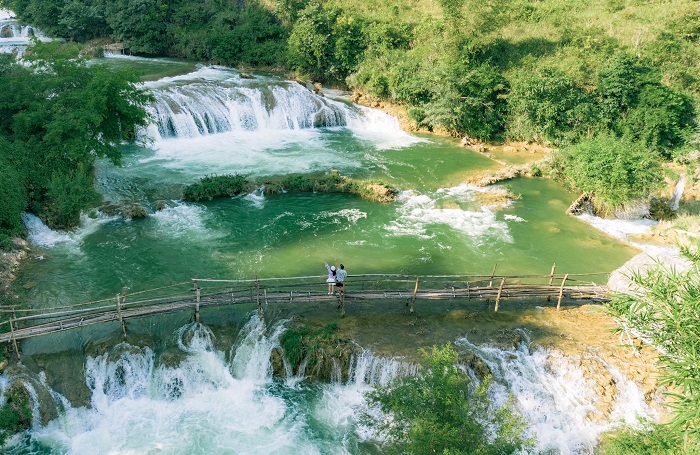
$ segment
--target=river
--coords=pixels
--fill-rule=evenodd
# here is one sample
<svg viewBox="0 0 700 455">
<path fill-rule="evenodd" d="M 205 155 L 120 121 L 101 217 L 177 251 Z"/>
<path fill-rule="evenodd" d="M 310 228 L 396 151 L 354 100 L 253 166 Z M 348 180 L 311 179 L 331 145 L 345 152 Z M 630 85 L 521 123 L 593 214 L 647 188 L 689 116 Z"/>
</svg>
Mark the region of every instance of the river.
<svg viewBox="0 0 700 455">
<path fill-rule="evenodd" d="M 106 59 L 110 65 L 130 65 L 144 72 L 156 101 L 150 108 L 155 123 L 141 134 L 146 146 L 124 146 L 122 167 L 99 161 L 96 182 L 106 201 L 116 205 L 136 204 L 148 209 L 148 217 L 130 220 L 97 212 L 85 216 L 79 229 L 69 232 L 52 231 L 31 215 L 24 217 L 33 250 L 18 278 L 30 306 L 45 307 L 111 297 L 125 287 L 133 291 L 190 280 L 193 276 L 232 279 L 324 274 L 323 262 L 343 262 L 350 273 L 488 274 L 497 263 L 499 274 L 547 274 L 554 262 L 561 273 L 613 271 L 637 252 L 631 247 L 564 213 L 575 196 L 549 180 L 518 179 L 501 184 L 517 197 L 498 207 L 484 204 L 483 192 L 499 191 L 461 184 L 468 173 L 501 166 L 448 138 L 404 133 L 395 119 L 377 110 L 354 105 L 336 91 L 321 97 L 297 83 L 264 73 L 250 79 L 231 69 L 165 60 L 114 57 Z M 230 342 L 213 343 L 207 324 L 222 324 L 222 312 L 203 313 L 203 329 L 194 329 L 183 315 L 133 323 L 129 343 L 119 343 L 119 327 L 94 328 L 23 342 L 24 367 L 2 377 L 2 388 L 18 377 L 30 384 L 36 395 L 52 397 L 59 417 L 36 424 L 29 434 L 13 439 L 11 453 L 135 454 L 140 453 L 380 453 L 371 435 L 356 422 L 365 389 L 411 370 L 401 359 L 378 359 L 367 351 L 352 363 L 348 381 L 312 385 L 296 377 L 272 378 L 268 357 L 286 320 L 262 321 L 238 308 Z M 257 193 L 200 204 L 183 203 L 180 199 L 183 187 L 206 175 L 241 173 L 263 182 L 265 177 L 311 172 L 327 172 L 332 168 L 344 175 L 387 182 L 402 190 L 396 203 L 374 203 L 349 194 L 289 193 L 267 196 Z M 547 387 L 523 386 L 505 373 L 493 397 L 534 388 L 531 432 L 541 437 L 538 448 L 556 453 L 589 453 L 614 418 L 594 423 L 573 410 L 596 400 L 587 390 L 595 386 L 581 379 L 571 397 L 556 397 Z M 563 371 L 575 376 L 576 366 L 564 358 L 560 372 L 552 376 L 545 351 L 522 345 L 512 352 L 501 351 L 502 359 L 521 359 L 522 376 L 535 383 L 563 381 Z M 67 401 L 71 381 L 86 391 L 81 403 Z M 639 408 L 641 398 L 629 393 L 619 404 L 620 409 Z M 183 358 L 176 366 L 167 363 L 171 351 Z M 537 411 L 553 415 L 547 423 L 536 418 Z"/>
</svg>

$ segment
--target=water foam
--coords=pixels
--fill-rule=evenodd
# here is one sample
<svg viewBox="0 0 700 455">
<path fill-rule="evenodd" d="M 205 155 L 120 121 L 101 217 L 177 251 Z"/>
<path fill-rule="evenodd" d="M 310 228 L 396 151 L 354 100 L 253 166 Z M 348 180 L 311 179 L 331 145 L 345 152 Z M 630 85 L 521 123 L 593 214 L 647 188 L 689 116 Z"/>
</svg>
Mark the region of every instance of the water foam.
<svg viewBox="0 0 700 455">
<path fill-rule="evenodd" d="M 154 145 L 155 155 L 143 161 L 160 161 L 164 166 L 186 170 L 192 168 L 202 171 L 251 173 L 261 175 L 296 173 L 333 168 L 356 168 L 360 166 L 359 157 L 340 153 L 330 153 L 323 131 L 348 130 L 361 140 L 366 140 L 378 149 L 403 148 L 423 140 L 409 135 L 400 129 L 397 119 L 380 111 L 320 96 L 297 83 L 270 78 L 243 79 L 233 70 L 217 67 L 205 67 L 188 74 L 166 78 L 144 85 L 154 93 L 156 100 L 149 109 L 155 121 L 145 134 Z"/>
<path fill-rule="evenodd" d="M 31 243 L 38 246 L 51 248 L 61 244 L 72 245 L 77 245 L 81 243 L 84 238 L 93 233 L 102 225 L 117 219 L 119 217 L 110 217 L 100 213 L 94 218 L 82 214 L 80 226 L 72 231 L 59 231 L 51 229 L 43 223 L 39 217 L 30 213 L 23 213 L 22 218 L 28 233 L 28 238 Z"/>
<path fill-rule="evenodd" d="M 76 454 L 145 453 L 159 452 L 176 453 L 217 453 L 234 450 L 244 453 L 272 453 L 283 454 L 296 449 L 306 453 L 322 453 L 315 445 L 304 437 L 304 429 L 283 399 L 267 391 L 271 378 L 268 373 L 252 372 L 270 354 L 269 346 L 255 337 L 244 337 L 240 349 L 249 367 L 240 378 L 232 373 L 221 352 L 214 350 L 211 333 L 204 327 L 198 328 L 193 324 L 178 331 L 178 344 L 187 354 L 177 366 L 159 365 L 152 350 L 122 343 L 109 352 L 86 361 L 86 382 L 92 393 L 92 409 L 71 408 L 60 418 L 32 432 L 34 438 L 49 447 Z M 252 326 L 261 325 L 256 321 L 251 321 Z"/>
<path fill-rule="evenodd" d="M 528 422 L 527 435 L 537 439 L 535 452 L 568 454 L 593 453 L 601 433 L 612 430 L 620 421 L 631 424 L 636 423 L 639 417 L 654 419 L 658 417 L 652 409 L 645 404 L 643 395 L 633 382 L 628 380 L 618 371 L 593 354 L 585 358 L 565 356 L 558 352 L 541 348 L 529 349 L 525 341 L 510 350 L 486 345 L 475 346 L 464 337 L 455 343 L 466 348 L 480 356 L 489 367 L 495 382 L 492 390 L 494 402 L 502 404 L 506 402 L 511 395 L 515 397 L 516 406 Z M 614 378 L 609 387 L 615 387 L 615 395 L 611 415 L 606 415 L 604 410 L 600 408 L 602 397 L 597 393 L 598 385 L 590 378 L 585 376 L 582 365 L 587 363 L 598 364 L 599 368 Z"/>
<path fill-rule="evenodd" d="M 659 222 L 648 219 L 637 219 L 633 220 L 619 219 L 605 219 L 589 214 L 580 214 L 577 218 L 606 233 L 616 238 L 629 242 L 630 236 L 644 234 L 650 232 L 652 228 Z M 644 245 L 639 244 L 634 245 L 644 249 Z"/>
<path fill-rule="evenodd" d="M 229 132 L 192 138 L 160 141 L 156 144 L 153 156 L 141 160 L 142 163 L 155 162 L 166 168 L 175 169 L 198 176 L 204 173 L 220 174 L 225 173 L 235 173 L 259 175 L 284 175 L 292 173 L 306 173 L 312 171 L 326 171 L 331 168 L 353 169 L 362 165 L 354 157 L 328 152 L 328 145 L 318 130 L 272 130 L 265 133 L 247 131 Z"/>
<path fill-rule="evenodd" d="M 429 228 L 436 225 L 444 225 L 475 240 L 491 237 L 496 237 L 502 242 L 513 243 L 506 222 L 496 220 L 496 214 L 486 206 L 478 208 L 473 197 L 475 193 L 484 190 L 461 185 L 457 187 L 441 189 L 430 195 L 426 194 L 419 194 L 413 191 L 402 192 L 398 198 L 400 205 L 397 211 L 398 218 L 384 228 L 395 235 L 410 236 L 416 236 L 422 238 L 434 238 L 435 234 Z"/>
<path fill-rule="evenodd" d="M 174 202 L 175 205 L 156 212 L 151 216 L 156 222 L 156 228 L 157 232 L 164 236 L 179 238 L 214 238 L 218 237 L 218 233 L 208 228 L 206 224 L 207 214 L 207 207 L 200 205 Z"/>
<path fill-rule="evenodd" d="M 364 403 L 364 393 L 374 384 L 383 384 L 400 375 L 415 373 L 416 367 L 396 359 L 382 359 L 364 350 L 353 364 L 347 383 L 340 383 L 340 373 L 333 384 L 289 387 L 274 381 L 271 374 L 270 357 L 272 349 L 279 347 L 278 339 L 284 328 L 285 320 L 268 327 L 254 315 L 241 331 L 228 363 L 225 354 L 214 347 L 215 336 L 207 327 L 192 323 L 180 328 L 175 335 L 180 354 L 158 355 L 150 348 L 121 343 L 102 355 L 88 358 L 85 364 L 86 383 L 92 394 L 90 408 L 73 408 L 67 401 L 60 417 L 43 426 L 37 420 L 31 433 L 32 440 L 48 450 L 76 454 L 147 453 L 209 453 L 286 454 L 296 452 L 307 454 L 355 454 L 358 438 L 356 431 L 357 414 Z M 17 437 L 8 449 L 19 451 L 26 440 Z M 6 376 L 0 376 L 0 391 L 9 384 Z"/>
</svg>

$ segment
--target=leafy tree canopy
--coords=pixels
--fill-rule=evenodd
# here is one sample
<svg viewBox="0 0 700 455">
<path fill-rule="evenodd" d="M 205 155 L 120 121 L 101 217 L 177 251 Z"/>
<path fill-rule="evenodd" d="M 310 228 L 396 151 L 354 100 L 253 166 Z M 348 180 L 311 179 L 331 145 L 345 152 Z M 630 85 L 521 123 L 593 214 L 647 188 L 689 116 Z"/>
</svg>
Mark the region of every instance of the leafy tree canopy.
<svg viewBox="0 0 700 455">
<path fill-rule="evenodd" d="M 523 438 L 524 424 L 509 405 L 495 410 L 488 395 L 489 380 L 477 384 L 457 366 L 458 355 L 449 344 L 424 353 L 423 369 L 415 376 L 399 378 L 386 387 L 378 386 L 366 396 L 369 405 L 380 409 L 384 416 L 368 412 L 364 416 L 363 421 L 385 438 L 386 453 L 409 454 L 512 454 L 529 448 L 532 441 Z"/>
<path fill-rule="evenodd" d="M 612 211 L 637 198 L 646 198 L 662 181 L 661 161 L 658 154 L 648 150 L 642 144 L 607 134 L 603 134 L 562 149 L 554 158 L 563 168 L 563 175 L 570 185 L 594 196 L 598 206 L 608 211 Z"/>
<path fill-rule="evenodd" d="M 139 79 L 130 70 L 112 70 L 102 65 L 87 65 L 86 61 L 77 57 L 77 46 L 54 42 L 43 44 L 37 43 L 26 52 L 24 66 L 6 58 L 0 60 L 0 109 L 4 114 L 0 119 L 0 137 L 8 145 L 0 148 L 0 171 L 16 175 L 7 181 L 14 182 L 14 192 L 20 187 L 22 195 L 13 200 L 25 202 L 4 206 L 13 209 L 2 216 L 6 234 L 12 231 L 22 210 L 28 208 L 42 215 L 52 227 L 65 228 L 77 224 L 80 211 L 97 198 L 92 183 L 95 157 L 106 157 L 118 164 L 121 156 L 117 145 L 123 141 L 134 139 L 136 129 L 146 125 L 148 118 L 145 107 L 152 97 L 136 85 Z"/>
</svg>

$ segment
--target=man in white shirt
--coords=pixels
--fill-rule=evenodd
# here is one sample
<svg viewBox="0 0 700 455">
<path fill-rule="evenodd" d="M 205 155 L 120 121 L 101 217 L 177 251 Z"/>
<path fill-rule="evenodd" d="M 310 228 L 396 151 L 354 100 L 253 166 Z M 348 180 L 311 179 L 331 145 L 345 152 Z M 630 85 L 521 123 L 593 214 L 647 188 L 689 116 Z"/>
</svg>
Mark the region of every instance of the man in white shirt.
<svg viewBox="0 0 700 455">
<path fill-rule="evenodd" d="M 339 270 L 337 271 L 336 280 L 336 286 L 340 294 L 344 294 L 345 293 L 344 286 L 344 281 L 347 276 L 347 273 L 345 269 L 343 264 L 339 264 Z"/>
</svg>

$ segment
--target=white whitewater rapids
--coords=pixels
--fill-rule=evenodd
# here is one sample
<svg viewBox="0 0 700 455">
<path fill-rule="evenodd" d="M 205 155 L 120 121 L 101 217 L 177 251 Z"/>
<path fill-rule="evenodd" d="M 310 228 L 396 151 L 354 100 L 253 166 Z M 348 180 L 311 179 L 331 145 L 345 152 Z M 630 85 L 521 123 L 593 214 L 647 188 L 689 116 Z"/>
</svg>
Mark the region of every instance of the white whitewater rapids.
<svg viewBox="0 0 700 455">
<path fill-rule="evenodd" d="M 165 79 L 145 84 L 155 96 L 156 100 L 149 110 L 156 121 L 149 131 L 149 136 L 157 141 L 172 138 L 190 138 L 221 133 L 270 130 L 277 131 L 340 127 L 362 130 L 389 131 L 400 131 L 397 119 L 380 111 L 367 109 L 325 97 L 313 92 L 296 82 L 265 78 L 251 80 L 243 78 L 236 72 L 225 68 L 205 67 L 193 73 Z"/>
<path fill-rule="evenodd" d="M 151 91 L 155 100 L 149 108 L 154 123 L 141 134 L 152 146 L 154 154 L 142 159 L 140 163 L 152 163 L 187 173 L 196 167 L 198 177 L 205 173 L 241 173 L 257 175 L 275 175 L 335 169 L 349 169 L 361 166 L 360 162 L 350 154 L 334 152 L 335 146 L 326 142 L 333 140 L 328 132 L 341 133 L 348 132 L 363 142 L 372 143 L 377 150 L 402 148 L 423 140 L 410 135 L 401 130 L 397 119 L 380 111 L 325 97 L 313 92 L 296 82 L 258 76 L 254 79 L 241 78 L 239 73 L 230 69 L 218 67 L 203 67 L 195 72 L 146 83 L 145 87 Z"/>
<path fill-rule="evenodd" d="M 12 12 L 4 9 L 0 9 L 0 53 L 16 53 L 21 57 L 25 49 L 30 44 L 32 37 L 42 41 L 50 41 L 50 38 L 46 37 L 41 31 L 30 25 L 24 25 L 15 20 Z"/>
<path fill-rule="evenodd" d="M 100 454 L 131 454 L 154 453 L 183 454 L 232 453 L 259 454 L 337 454 L 376 453 L 371 440 L 372 434 L 358 425 L 358 414 L 365 408 L 364 394 L 374 384 L 385 385 L 398 376 L 417 373 L 416 367 L 398 360 L 377 358 L 365 350 L 351 365 L 347 382 L 341 382 L 339 369 L 332 384 L 312 385 L 290 374 L 282 381 L 273 379 L 270 355 L 284 329 L 284 322 L 269 328 L 254 315 L 241 332 L 229 355 L 214 348 L 211 331 L 203 326 L 198 329 L 193 324 L 182 327 L 175 336 L 181 355 L 179 362 L 157 356 L 151 348 L 121 343 L 105 354 L 87 359 L 85 367 L 86 383 L 91 393 L 91 408 L 74 408 L 60 395 L 49 390 L 62 414 L 44 427 L 36 420 L 30 438 L 15 437 L 7 448 L 11 455 L 41 448 L 41 453 Z M 512 393 L 520 410 L 529 422 L 528 434 L 538 438 L 537 449 L 561 454 L 592 453 L 600 432 L 611 428 L 612 422 L 618 420 L 631 421 L 635 416 L 648 414 L 633 384 L 612 369 L 619 391 L 613 415 L 601 421 L 595 418 L 595 384 L 585 380 L 573 361 L 544 350 L 529 351 L 524 345 L 512 350 L 473 346 L 464 338 L 456 343 L 479 353 L 491 368 L 495 379 L 492 395 L 495 402 L 502 402 Z M 36 387 L 47 387 L 44 379 L 29 381 L 23 379 L 36 400 Z M 14 378 L 0 376 L 0 389 L 4 390 Z"/>
</svg>

